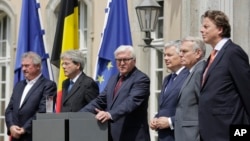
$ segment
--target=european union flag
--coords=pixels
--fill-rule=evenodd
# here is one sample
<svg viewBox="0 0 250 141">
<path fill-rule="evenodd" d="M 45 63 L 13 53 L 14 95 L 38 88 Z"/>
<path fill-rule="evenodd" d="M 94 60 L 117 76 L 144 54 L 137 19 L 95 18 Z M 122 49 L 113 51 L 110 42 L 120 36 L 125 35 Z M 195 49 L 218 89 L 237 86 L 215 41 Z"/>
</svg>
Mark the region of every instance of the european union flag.
<svg viewBox="0 0 250 141">
<path fill-rule="evenodd" d="M 114 51 L 121 45 L 132 45 L 132 42 L 130 28 L 128 13 L 127 6 L 127 0 L 109 0 L 108 3 L 108 7 L 106 10 L 106 22 L 104 26 L 104 31 L 102 37 L 101 47 L 100 48 L 98 61 L 97 66 L 97 74 L 96 78 L 99 85 L 100 92 L 102 92 L 104 89 L 111 75 L 116 74 L 118 71 L 116 67 L 116 64 L 114 56 Z"/>
<path fill-rule="evenodd" d="M 46 78 L 50 79 L 50 78 L 47 61 L 48 55 L 45 51 L 45 47 L 44 45 L 43 38 L 44 30 L 41 29 L 40 21 L 39 16 L 38 9 L 40 8 L 40 4 L 35 2 L 37 1 L 35 0 L 23 0 L 22 3 L 21 17 L 20 21 L 19 34 L 17 49 L 16 55 L 15 74 L 14 79 L 14 83 L 24 79 L 24 77 L 21 68 L 21 61 L 22 54 L 26 52 L 31 51 L 35 52 L 41 56 L 42 60 L 42 73 Z"/>
</svg>

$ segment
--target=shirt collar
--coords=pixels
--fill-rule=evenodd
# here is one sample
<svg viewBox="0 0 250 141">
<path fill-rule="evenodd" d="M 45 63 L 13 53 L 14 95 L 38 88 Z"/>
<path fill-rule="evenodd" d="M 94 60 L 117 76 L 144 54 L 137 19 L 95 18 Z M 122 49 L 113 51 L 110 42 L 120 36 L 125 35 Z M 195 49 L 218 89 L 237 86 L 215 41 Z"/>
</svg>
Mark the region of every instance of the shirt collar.
<svg viewBox="0 0 250 141">
<path fill-rule="evenodd" d="M 75 83 L 79 77 L 82 73 L 81 71 L 77 76 L 76 74 L 76 77 L 72 79 L 69 79 Z"/>
<path fill-rule="evenodd" d="M 177 76 L 178 74 L 179 76 L 179 74 L 185 67 L 184 66 L 182 67 L 175 72 Z"/>
<path fill-rule="evenodd" d="M 230 38 L 223 38 L 223 39 L 219 41 L 216 45 L 214 49 L 218 51 L 220 51 L 224 45 L 229 39 Z"/>
<path fill-rule="evenodd" d="M 205 60 L 203 59 L 199 60 L 198 63 L 197 61 L 195 65 L 193 65 L 189 71 L 190 74 L 194 69 L 196 65 Z"/>
<path fill-rule="evenodd" d="M 27 84 L 34 84 L 39 78 L 42 74 L 40 73 L 39 75 L 32 80 L 30 80 L 30 81 L 26 79 Z"/>
</svg>

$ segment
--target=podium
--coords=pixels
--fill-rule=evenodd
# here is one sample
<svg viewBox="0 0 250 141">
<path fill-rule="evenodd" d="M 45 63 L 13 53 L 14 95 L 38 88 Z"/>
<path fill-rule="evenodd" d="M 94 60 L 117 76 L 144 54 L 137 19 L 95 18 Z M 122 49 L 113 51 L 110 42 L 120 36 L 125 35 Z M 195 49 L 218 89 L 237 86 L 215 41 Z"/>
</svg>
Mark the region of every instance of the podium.
<svg viewBox="0 0 250 141">
<path fill-rule="evenodd" d="M 88 141 L 108 141 L 108 127 L 107 122 L 105 123 L 101 123 L 95 119 L 95 115 L 85 112 L 76 112 L 74 113 L 41 113 L 37 114 L 37 119 L 33 120 L 32 127 L 32 140 L 35 141 Z"/>
</svg>

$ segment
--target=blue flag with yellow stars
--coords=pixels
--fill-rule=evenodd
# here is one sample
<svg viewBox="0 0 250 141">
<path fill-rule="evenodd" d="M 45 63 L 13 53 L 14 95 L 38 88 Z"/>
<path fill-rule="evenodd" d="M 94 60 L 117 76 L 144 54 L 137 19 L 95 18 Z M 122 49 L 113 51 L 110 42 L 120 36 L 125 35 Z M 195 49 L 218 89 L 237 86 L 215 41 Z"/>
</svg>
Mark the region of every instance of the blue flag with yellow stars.
<svg viewBox="0 0 250 141">
<path fill-rule="evenodd" d="M 48 61 L 49 56 L 46 50 L 43 39 L 45 32 L 41 25 L 38 11 L 40 7 L 40 3 L 37 3 L 36 0 L 22 0 L 22 5 L 20 21 L 19 34 L 17 48 L 16 55 L 15 72 L 14 79 L 14 83 L 16 83 L 21 80 L 25 79 L 24 75 L 22 72 L 22 55 L 26 52 L 27 52 L 31 51 L 36 53 L 41 56 L 42 62 L 42 74 L 47 78 L 53 80 L 51 71 L 51 67 Z"/>
<path fill-rule="evenodd" d="M 102 39 L 99 52 L 97 65 L 96 80 L 99 86 L 100 91 L 101 93 L 104 89 L 108 81 L 111 76 L 118 73 L 114 56 L 114 51 L 121 45 L 131 45 L 132 47 L 132 43 L 130 27 L 128 13 L 127 4 L 127 0 L 109 0 L 108 2 L 108 6 L 105 10 L 106 14 L 106 17 L 104 25 L 104 29 L 102 35 Z"/>
</svg>

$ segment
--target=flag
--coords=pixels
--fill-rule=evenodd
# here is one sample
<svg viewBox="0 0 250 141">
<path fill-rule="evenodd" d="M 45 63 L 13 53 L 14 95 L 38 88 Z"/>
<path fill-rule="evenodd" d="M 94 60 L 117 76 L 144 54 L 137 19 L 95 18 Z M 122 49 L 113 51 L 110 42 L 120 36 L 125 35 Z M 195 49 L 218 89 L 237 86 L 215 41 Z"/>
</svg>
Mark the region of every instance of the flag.
<svg viewBox="0 0 250 141">
<path fill-rule="evenodd" d="M 68 50 L 79 49 L 78 34 L 78 0 L 61 0 L 61 8 L 60 8 L 56 31 L 55 36 L 51 59 L 51 63 L 60 68 L 59 73 L 58 82 L 58 86 L 56 104 L 56 111 L 58 114 L 61 110 L 62 92 L 62 83 L 66 78 L 64 74 L 63 70 L 60 64 L 60 54 Z"/>
<path fill-rule="evenodd" d="M 132 45 L 131 33 L 130 28 L 128 13 L 127 4 L 127 0 L 109 0 L 108 3 L 108 8 L 105 9 L 106 15 L 102 37 L 98 58 L 96 73 L 96 79 L 99 86 L 100 91 L 101 93 L 104 89 L 111 75 L 118 73 L 114 56 L 114 51 L 121 45 Z"/>
<path fill-rule="evenodd" d="M 37 0 L 23 0 L 22 3 L 21 15 L 20 22 L 19 33 L 17 49 L 16 54 L 15 73 L 14 78 L 14 83 L 24 79 L 24 76 L 22 72 L 21 65 L 22 61 L 21 59 L 22 55 L 26 52 L 32 51 L 36 53 L 41 56 L 42 62 L 42 74 L 47 78 L 52 80 L 52 76 L 50 72 L 51 68 L 50 64 L 48 64 L 47 60 L 49 56 L 47 52 L 46 54 L 46 49 L 44 43 L 43 36 L 45 32 L 44 31 L 41 27 L 38 9 L 39 11 L 40 5 L 40 4 L 35 1 Z"/>
</svg>

